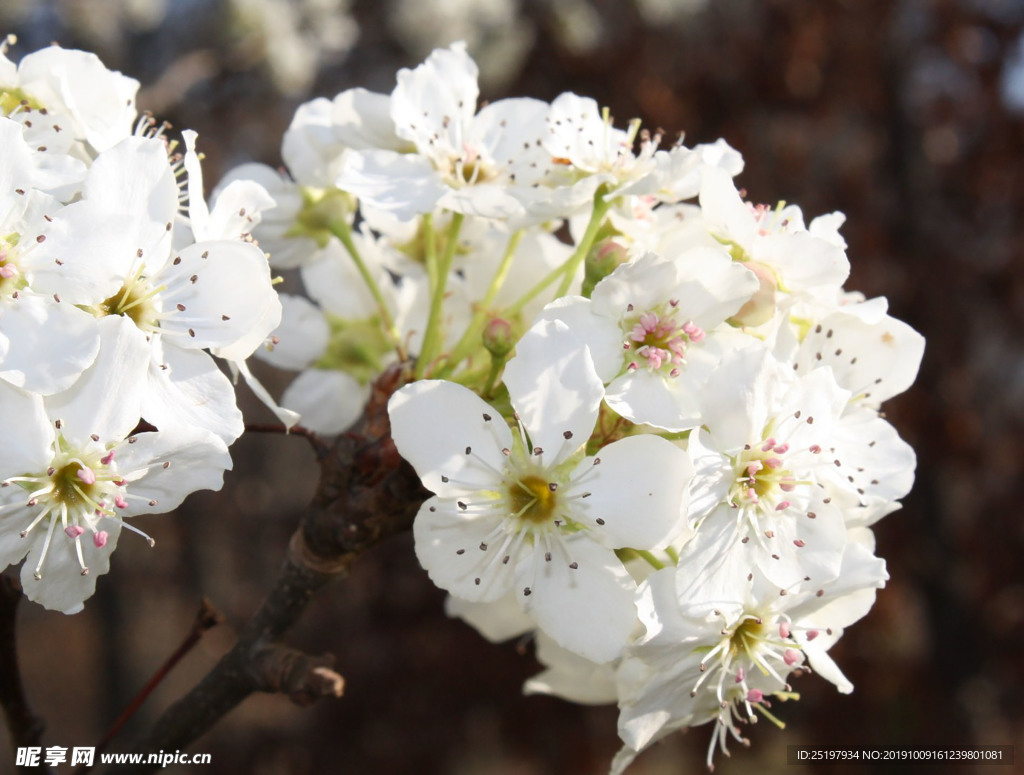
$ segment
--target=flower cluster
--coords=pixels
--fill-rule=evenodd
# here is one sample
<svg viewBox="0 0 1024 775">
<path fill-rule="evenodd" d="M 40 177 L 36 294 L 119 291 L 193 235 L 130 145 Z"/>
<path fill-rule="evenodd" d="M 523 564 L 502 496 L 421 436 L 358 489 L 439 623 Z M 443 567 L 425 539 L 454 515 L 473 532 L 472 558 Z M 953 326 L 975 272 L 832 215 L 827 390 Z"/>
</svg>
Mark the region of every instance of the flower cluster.
<svg viewBox="0 0 1024 775">
<path fill-rule="evenodd" d="M 874 556 L 871 524 L 895 509 L 912 484 L 916 457 L 880 413 L 881 404 L 913 383 L 924 341 L 912 328 L 888 315 L 886 302 L 843 289 L 849 270 L 839 212 L 806 222 L 798 206 L 750 203 L 733 182 L 743 159 L 723 141 L 691 148 L 642 131 L 637 121 L 621 129 L 593 100 L 568 93 L 546 102 L 523 98 L 478 104 L 477 68 L 459 43 L 398 74 L 390 95 L 354 89 L 300 106 L 282 144 L 287 171 L 246 164 L 227 181 L 257 181 L 278 204 L 254 230 L 275 266 L 299 270 L 309 298 L 284 296 L 284 320 L 262 358 L 300 372 L 283 399 L 323 433 L 339 433 L 358 415 L 367 385 L 391 359 L 414 357 L 416 379 L 391 398 L 390 417 L 395 444 L 431 492 L 414 524 L 416 555 L 435 583 L 450 592 L 450 609 L 495 641 L 533 631 L 546 670 L 526 686 L 580 702 L 618 702 L 623 749 L 612 766 L 619 773 L 645 746 L 676 729 L 714 722 L 708 761 L 758 715 L 777 722 L 771 699 L 795 697 L 790 676 L 815 670 L 845 693 L 853 688 L 827 654 L 845 628 L 866 613 L 887 577 L 883 561 Z"/>
<path fill-rule="evenodd" d="M 0 558 L 3 566 L 24 560 L 21 577 L 26 595 L 47 607 L 73 613 L 94 590 L 96 576 L 106 572 L 121 529 L 138 531 L 125 520 L 135 515 L 171 511 L 193 490 L 218 489 L 231 462 L 227 448 L 244 430 L 231 381 L 219 370 L 211 352 L 245 370 L 244 361 L 280 322 L 280 303 L 272 286 L 266 255 L 247 236 L 270 197 L 255 184 L 238 184 L 209 208 L 204 201 L 194 133 L 186 133 L 183 154 L 152 119 L 135 115 L 137 81 L 106 69 L 93 54 L 53 46 L 12 63 L 0 47 L 0 317 L 0 400 L 6 436 L 0 458 Z"/>
</svg>

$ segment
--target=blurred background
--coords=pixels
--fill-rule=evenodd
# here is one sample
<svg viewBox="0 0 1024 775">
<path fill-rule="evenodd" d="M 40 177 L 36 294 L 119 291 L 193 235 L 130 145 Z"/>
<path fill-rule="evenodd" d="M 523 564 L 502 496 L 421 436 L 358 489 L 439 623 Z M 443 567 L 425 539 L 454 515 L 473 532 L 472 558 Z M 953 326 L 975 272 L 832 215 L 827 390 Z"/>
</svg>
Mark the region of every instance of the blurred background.
<svg viewBox="0 0 1024 775">
<path fill-rule="evenodd" d="M 200 134 L 208 186 L 233 165 L 252 159 L 278 165 L 280 138 L 299 102 L 358 85 L 389 93 L 398 67 L 417 65 L 433 48 L 464 38 L 481 67 L 482 96 L 553 98 L 566 89 L 597 98 L 622 123 L 635 116 L 695 143 L 726 137 L 747 159 L 740 181 L 755 201 L 799 203 L 808 217 L 841 209 L 853 269 L 848 288 L 889 298 L 890 311 L 928 337 L 925 359 L 915 388 L 887 405 L 887 415 L 919 454 L 917 481 L 903 508 L 878 524 L 878 551 L 888 560 L 891 580 L 868 617 L 850 629 L 832 652 L 857 689 L 848 697 L 813 676 L 796 681 L 802 700 L 776 709 L 789 726 L 752 729 L 753 748 L 717 760 L 718 772 L 786 772 L 786 744 L 877 746 L 1017 744 L 1018 768 L 1024 768 L 1024 318 L 1024 0 L 190 0 L 2 0 L 0 31 L 18 34 L 14 60 L 52 41 L 97 52 L 107 65 L 141 80 L 140 107 Z M 319 773 L 578 774 L 604 772 L 617 747 L 614 707 L 589 708 L 520 693 L 521 682 L 539 669 L 529 644 L 492 645 L 443 613 L 443 596 L 419 569 L 407 534 L 364 556 L 348 580 L 322 591 L 290 641 L 311 653 L 332 652 L 347 683 L 344 698 L 301 710 L 280 696 L 254 696 L 190 749 L 212 754 L 212 764 L 166 771 L 265 775 Z M 269 587 L 316 478 L 312 455 L 301 438 L 246 434 L 233 449 L 235 465 L 221 494 L 197 493 L 174 515 L 138 520 L 159 542 L 155 551 L 129 536 L 83 613 L 66 618 L 25 602 L 19 614 L 19 638 L 28 697 L 48 725 L 44 745 L 93 745 L 187 632 L 203 595 L 226 616 L 160 687 L 109 750 L 126 752 L 135 733 L 208 671 Z M 703 771 L 708 729 L 670 737 L 640 758 L 631 771 L 639 775 Z M 250 420 L 272 419 L 250 400 Z M 4 738 L 0 762 L 15 761 Z"/>
</svg>

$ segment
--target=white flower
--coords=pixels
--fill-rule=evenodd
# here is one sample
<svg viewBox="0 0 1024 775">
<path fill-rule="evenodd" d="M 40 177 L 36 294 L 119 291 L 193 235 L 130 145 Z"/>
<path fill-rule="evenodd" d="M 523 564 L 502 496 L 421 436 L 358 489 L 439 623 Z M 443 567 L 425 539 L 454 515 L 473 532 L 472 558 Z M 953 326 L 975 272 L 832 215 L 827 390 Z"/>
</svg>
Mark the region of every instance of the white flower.
<svg viewBox="0 0 1024 775">
<path fill-rule="evenodd" d="M 393 438 L 401 454 L 411 462 L 427 488 L 437 494 L 422 506 L 413 526 L 418 557 L 437 585 L 466 600 L 495 600 L 513 590 L 524 611 L 561 646 L 599 663 L 616 658 L 636 622 L 631 599 L 635 584 L 613 551 L 618 548 L 650 549 L 670 541 L 678 527 L 690 470 L 685 454 L 669 442 L 654 436 L 632 436 L 603 447 L 597 457 L 584 457 L 584 447 L 594 427 L 603 392 L 588 352 L 561 323 L 547 322 L 536 325 L 517 345 L 517 355 L 506 367 L 505 382 L 521 423 L 518 433 L 512 433 L 498 412 L 461 385 L 440 381 L 419 381 L 398 391 L 389 404 Z"/>
<path fill-rule="evenodd" d="M 828 223 L 809 231 L 805 228 L 800 210 L 795 206 L 772 208 L 763 205 L 755 206 L 743 201 L 730 176 L 724 170 L 706 167 L 703 174 L 699 199 L 703 218 L 710 234 L 729 249 L 735 259 L 757 274 L 761 282 L 761 292 L 738 314 L 744 325 L 759 326 L 773 319 L 778 304 L 800 300 L 830 304 L 849 273 L 849 265 L 841 239 L 835 229 L 835 217 L 829 217 Z"/>
<path fill-rule="evenodd" d="M 0 481 L 4 489 L 0 509 L 0 563 L 12 565 L 28 555 L 21 572 L 25 595 L 47 607 L 71 613 L 81 609 L 83 600 L 94 592 L 95 577 L 106 572 L 119 532 L 129 516 L 173 510 L 194 489 L 219 489 L 224 470 L 232 465 L 225 444 L 211 433 L 195 429 L 174 429 L 131 435 L 139 421 L 149 357 L 146 345 L 133 335 L 129 324 L 118 317 L 100 321 L 102 343 L 96 360 L 69 389 L 44 399 L 0 383 L 0 398 L 10 452 L 0 458 Z"/>
<path fill-rule="evenodd" d="M 845 304 L 810 325 L 796 349 L 787 357 L 796 372 L 802 374 L 823 366 L 831 367 L 838 384 L 852 393 L 851 405 L 878 409 L 884 401 L 905 391 L 916 378 L 924 350 L 924 338 L 909 325 L 887 314 L 887 299 L 880 297 L 861 302 Z"/>
<path fill-rule="evenodd" d="M 397 136 L 413 144 L 416 153 L 402 153 L 386 149 L 350 152 L 336 184 L 377 208 L 388 210 L 404 220 L 439 207 L 470 215 L 502 219 L 521 217 L 525 212 L 519 196 L 529 196 L 529 185 L 538 180 L 550 159 L 540 145 L 547 103 L 527 98 L 507 99 L 491 103 L 477 112 L 477 67 L 465 50 L 465 43 L 456 43 L 447 49 L 437 49 L 419 68 L 399 70 L 390 110 Z"/>
<path fill-rule="evenodd" d="M 647 423 L 671 431 L 689 430 L 701 424 L 700 401 L 704 386 L 723 355 L 747 338 L 722 323 L 744 304 L 757 287 L 756 277 L 716 248 L 695 248 L 669 260 L 650 254 L 622 266 L 598 284 L 589 300 L 579 297 L 566 297 L 549 304 L 541 318 L 562 320 L 590 347 L 599 376 L 608 384 L 606 401 L 616 412 L 636 423 Z"/>
<path fill-rule="evenodd" d="M 703 549 L 709 572 L 739 552 L 749 566 L 758 568 L 780 588 L 788 588 L 809 576 L 814 584 L 836 577 L 846 537 L 846 526 L 836 496 L 855 497 L 856 484 L 844 478 L 856 472 L 846 459 L 846 447 L 837 429 L 850 394 L 837 386 L 829 369 L 817 369 L 801 379 L 794 376 L 791 369 L 773 360 L 762 348 L 754 347 L 739 351 L 723 361 L 707 385 L 702 404 L 704 426 L 689 437 L 689 449 L 696 471 L 689 515 L 698 532 L 693 541 Z M 856 476 L 872 477 L 863 471 Z"/>
<path fill-rule="evenodd" d="M 95 323 L 88 314 L 70 304 L 60 302 L 63 287 L 49 287 L 49 293 L 42 293 L 46 278 L 59 269 L 46 255 L 43 243 L 51 212 L 57 211 L 61 206 L 54 198 L 34 188 L 39 180 L 19 125 L 0 117 L 0 147 L 4 148 L 0 162 L 0 378 L 29 391 L 50 394 L 67 388 L 94 359 L 100 343 Z M 40 357 L 40 353 L 51 353 L 50 357 Z"/>
<path fill-rule="evenodd" d="M 772 695 L 794 700 L 787 678 L 792 671 L 814 669 L 845 694 L 854 689 L 827 653 L 848 626 L 866 614 L 887 577 L 883 561 L 873 556 L 865 541 L 871 537 L 856 535 L 845 546 L 839 578 L 795 593 L 780 590 L 759 574 L 707 574 L 690 552 L 684 551 L 678 566 L 656 572 L 641 585 L 637 609 L 647 632 L 628 648 L 617 672 L 620 708 L 619 733 L 625 744 L 611 771 L 619 773 L 649 744 L 676 729 L 715 721 L 706 760 L 710 769 L 716 745 L 726 754 L 729 736 L 746 744 L 739 725 L 756 720 L 757 714 L 780 724 L 769 709 Z"/>
<path fill-rule="evenodd" d="M 35 249 L 55 267 L 46 275 L 35 278 L 40 290 L 57 292 L 65 301 L 89 308 L 97 317 L 117 315 L 131 321 L 139 338 L 152 344 L 151 393 L 142 413 L 159 427 L 196 416 L 200 427 L 213 429 L 230 444 L 242 431 L 241 416 L 235 406 L 233 388 L 202 349 L 212 349 L 222 358 L 239 361 L 251 354 L 265 339 L 280 319 L 280 304 L 272 285 L 266 258 L 258 246 L 238 239 L 208 239 L 173 250 L 172 231 L 178 212 L 178 189 L 161 140 L 131 137 L 98 156 L 86 177 L 83 199 L 53 214 L 46 241 Z M 196 218 L 196 229 L 208 225 Z M 201 371 L 202 387 L 194 380 Z"/>
<path fill-rule="evenodd" d="M 541 143 L 550 156 L 550 162 L 542 167 L 541 188 L 531 202 L 531 212 L 547 218 L 570 215 L 588 209 L 598 188 L 604 185 L 606 199 L 642 200 L 640 207 L 649 208 L 659 202 L 676 202 L 694 197 L 700 190 L 703 169 L 709 166 L 718 167 L 728 176 L 738 174 L 743 168 L 742 156 L 723 141 L 690 149 L 678 143 L 667 149 L 660 149 L 661 133 L 653 135 L 641 129 L 638 118 L 631 121 L 627 130 L 615 128 L 607 111 L 602 111 L 593 99 L 566 92 L 552 102 L 547 118 L 547 131 Z M 639 138 L 639 147 L 634 153 L 634 146 Z"/>
<path fill-rule="evenodd" d="M 139 86 L 137 81 L 107 69 L 95 54 L 52 46 L 26 55 L 16 67 L 6 56 L 9 39 L 0 46 L 0 115 L 8 116 L 22 126 L 29 146 L 33 149 L 32 160 L 37 172 L 37 186 L 69 202 L 76 195 L 88 165 L 96 155 L 131 134 L 136 115 L 135 96 Z"/>
<path fill-rule="evenodd" d="M 344 228 L 351 222 L 355 208 L 353 197 L 335 186 L 335 180 L 341 171 L 347 154 L 352 151 L 384 148 L 399 152 L 412 151 L 412 145 L 397 136 L 389 112 L 389 96 L 355 88 L 340 93 L 332 100 L 318 98 L 299 106 L 282 140 L 282 156 L 288 173 L 257 163 L 245 164 L 231 171 L 218 186 L 218 191 L 241 180 L 255 182 L 267 190 L 277 204 L 265 217 L 254 233 L 270 254 L 272 265 L 279 268 L 293 268 L 318 259 L 325 250 L 343 250 L 334 230 L 340 225 Z"/>
</svg>

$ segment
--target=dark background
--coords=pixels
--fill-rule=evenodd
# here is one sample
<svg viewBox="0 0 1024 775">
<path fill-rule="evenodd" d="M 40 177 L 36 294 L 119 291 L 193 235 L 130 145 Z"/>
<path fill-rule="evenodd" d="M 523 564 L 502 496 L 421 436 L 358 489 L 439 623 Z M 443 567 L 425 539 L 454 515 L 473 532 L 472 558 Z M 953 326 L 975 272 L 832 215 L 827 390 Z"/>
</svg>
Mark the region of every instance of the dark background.
<svg viewBox="0 0 1024 775">
<path fill-rule="evenodd" d="M 808 217 L 836 210 L 846 212 L 852 289 L 889 297 L 891 313 L 923 332 L 928 344 L 917 384 L 886 407 L 888 417 L 918 452 L 917 482 L 904 507 L 877 526 L 878 553 L 888 560 L 891 580 L 868 617 L 850 629 L 831 653 L 857 688 L 849 697 L 813 676 L 796 681 L 802 700 L 775 709 L 788 725 L 781 733 L 765 722 L 752 731 L 753 749 L 717 758 L 718 772 L 787 772 L 786 744 L 876 746 L 1013 744 L 1024 758 L 1024 506 L 1024 337 L 1024 154 L 1024 0 L 688 0 L 655 19 L 629 0 L 441 1 L 433 18 L 453 14 L 432 40 L 426 23 L 402 29 L 398 1 L 353 0 L 344 20 L 350 46 L 317 42 L 328 27 L 307 14 L 311 3 L 279 3 L 295 16 L 315 65 L 289 82 L 274 74 L 273 57 L 288 55 L 282 22 L 267 32 L 239 15 L 239 2 L 16 2 L 0 1 L 0 30 L 19 33 L 14 59 L 51 41 L 96 51 L 109 66 L 141 79 L 140 106 L 200 134 L 209 186 L 229 167 L 251 158 L 278 165 L 280 137 L 299 101 L 356 85 L 390 92 L 397 67 L 416 65 L 432 47 L 464 34 L 488 75 L 483 97 L 523 95 L 549 99 L 568 89 L 610 106 L 620 123 L 639 115 L 647 126 L 686 131 L 688 145 L 724 137 L 747 159 L 740 181 L 754 201 L 799 203 Z M 492 645 L 442 612 L 443 596 L 419 569 L 406 534 L 365 555 L 347 581 L 322 591 L 290 642 L 312 653 L 333 652 L 347 684 L 344 698 L 301 710 L 279 696 L 253 697 L 190 749 L 213 754 L 213 765 L 176 769 L 195 773 L 458 773 L 601 773 L 618 747 L 614 708 L 589 708 L 520 693 L 521 682 L 538 669 L 528 645 Z M 128 534 L 84 612 L 68 618 L 25 603 L 19 621 L 24 677 L 31 702 L 49 723 L 44 745 L 92 745 L 185 634 L 204 594 L 226 617 L 163 683 L 110 750 L 127 751 L 136 732 L 213 665 L 271 583 L 297 519 L 315 484 L 313 457 L 301 439 L 246 435 L 233 449 L 235 465 L 221 494 L 197 493 L 176 514 L 138 520 L 159 542 L 153 551 Z M 706 728 L 674 736 L 637 760 L 636 775 L 701 771 L 708 737 Z M 472 17 L 490 13 L 489 27 L 466 26 Z M 269 420 L 264 410 L 248 401 L 252 421 Z M 0 762 L 14 762 L 4 740 Z M 867 768 L 835 767 L 843 775 Z"/>
</svg>

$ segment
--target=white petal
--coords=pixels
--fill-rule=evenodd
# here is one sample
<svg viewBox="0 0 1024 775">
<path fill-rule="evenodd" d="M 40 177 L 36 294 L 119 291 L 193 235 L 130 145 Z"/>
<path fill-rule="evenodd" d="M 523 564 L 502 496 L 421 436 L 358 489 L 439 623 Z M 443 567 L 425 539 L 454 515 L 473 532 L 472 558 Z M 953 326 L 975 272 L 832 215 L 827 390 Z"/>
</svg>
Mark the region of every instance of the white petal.
<svg viewBox="0 0 1024 775">
<path fill-rule="evenodd" d="M 145 336 L 130 319 L 122 316 L 108 316 L 98 321 L 101 344 L 96 360 L 71 387 L 46 399 L 47 412 L 52 419 L 62 421 L 64 436 L 83 443 L 95 433 L 105 441 L 124 438 L 138 423 L 141 416 L 141 404 L 148 382 L 148 369 L 150 361 L 150 347 Z"/>
<path fill-rule="evenodd" d="M 635 261 L 623 264 L 596 286 L 591 296 L 595 314 L 607 317 L 617 321 L 626 314 L 630 305 L 639 312 L 655 308 L 669 301 L 673 291 L 680 284 L 677 265 L 654 254 L 648 254 Z"/>
<path fill-rule="evenodd" d="M 371 92 L 362 88 L 352 88 L 339 93 L 332 101 L 331 123 L 340 142 L 346 147 L 360 149 L 384 148 L 399 151 L 410 150 L 409 144 L 397 137 L 390 113 L 390 95 Z"/>
<path fill-rule="evenodd" d="M 547 669 L 527 680 L 523 688 L 524 694 L 545 693 L 575 702 L 586 704 L 602 704 L 616 702 L 617 694 L 612 667 L 607 664 L 599 665 L 559 646 L 543 632 L 538 632 L 536 657 Z"/>
<path fill-rule="evenodd" d="M 142 405 L 142 416 L 160 430 L 180 424 L 189 425 L 212 432 L 230 446 L 244 431 L 242 415 L 236 404 L 234 387 L 209 354 L 202 351 L 183 349 L 165 341 L 161 349 L 158 342 L 149 369 L 149 381 Z"/>
<path fill-rule="evenodd" d="M 42 397 L 37 394 L 27 392 L 0 380 L 0 411 L 4 420 L 4 443 L 0 445 L 0 479 L 23 474 L 27 471 L 43 471 L 51 459 L 53 452 L 51 447 L 54 439 L 53 427 L 45 411 Z"/>
<path fill-rule="evenodd" d="M 403 69 L 397 73 L 397 84 L 391 96 L 391 114 L 397 135 L 414 143 L 421 153 L 428 153 L 435 141 L 445 148 L 461 149 L 463 142 L 462 130 L 469 126 L 476 109 L 476 103 L 479 92 L 477 84 L 478 69 L 466 52 L 465 43 L 458 42 L 445 49 L 436 49 L 425 62 L 413 70 Z"/>
<path fill-rule="evenodd" d="M 325 187 L 331 184 L 324 176 L 334 161 L 341 156 L 345 148 L 336 135 L 332 119 L 333 105 L 328 99 L 321 97 L 299 105 L 282 140 L 282 157 L 288 169 L 297 181 L 305 185 Z"/>
<path fill-rule="evenodd" d="M 236 360 L 249 356 L 280 322 L 281 306 L 271 282 L 269 266 L 263 252 L 253 244 L 228 239 L 193 244 L 179 252 L 180 262 L 170 265 L 159 277 L 167 286 L 165 293 L 165 317 L 161 322 L 161 328 L 176 335 L 179 346 L 197 348 L 216 348 L 220 357 Z"/>
<path fill-rule="evenodd" d="M 533 630 L 535 626 L 532 619 L 523 612 L 512 590 L 497 600 L 489 602 L 474 602 L 449 595 L 445 602 L 445 611 L 448 616 L 460 618 L 469 624 L 488 640 L 496 643 L 505 641 Z"/>
<path fill-rule="evenodd" d="M 49 609 L 71 614 L 82 610 L 84 600 L 94 593 L 98 577 L 108 572 L 111 554 L 116 547 L 121 528 L 115 519 L 102 519 L 97 526 L 108 533 L 107 543 L 101 548 L 96 548 L 88 532 L 79 537 L 85 564 L 89 572 L 83 576 L 74 540 L 67 537 L 59 525 L 55 528 L 41 572 L 43 577 L 37 581 L 33 574 L 41 556 L 45 535 L 46 520 L 32 531 L 31 546 L 21 571 L 21 581 L 25 596 Z"/>
<path fill-rule="evenodd" d="M 257 398 L 268 408 L 269 408 L 288 430 L 300 420 L 298 413 L 279 406 L 267 390 L 251 371 L 245 359 L 235 361 L 228 361 L 228 366 L 236 382 L 238 374 L 242 375 L 246 384 Z"/>
<path fill-rule="evenodd" d="M 195 235 L 196 242 L 208 239 L 242 239 L 251 234 L 261 221 L 265 211 L 274 209 L 278 204 L 264 187 L 252 180 L 237 180 L 231 182 L 221 190 L 213 202 L 213 208 L 206 231 Z"/>
<path fill-rule="evenodd" d="M 612 382 L 608 387 L 606 401 L 615 412 L 635 423 L 648 424 L 669 431 L 682 431 L 691 429 L 701 424 L 700 407 L 695 403 L 699 394 L 692 390 L 693 380 L 683 378 L 689 373 L 685 366 L 679 377 L 673 378 L 651 370 L 642 365 L 634 372 L 625 374 Z"/>
<path fill-rule="evenodd" d="M 334 183 L 338 188 L 351 193 L 380 209 L 391 212 L 402 220 L 410 219 L 417 215 L 432 212 L 439 199 L 447 190 L 442 184 L 430 161 L 423 157 L 384 150 L 370 151 L 353 151 L 346 155 L 342 170 Z"/>
<path fill-rule="evenodd" d="M 525 216 L 525 208 L 503 185 L 478 184 L 448 190 L 437 200 L 436 206 L 475 217 L 508 220 Z"/>
<path fill-rule="evenodd" d="M 605 383 L 612 381 L 623 367 L 624 363 L 623 350 L 623 333 L 617 319 L 604 315 L 594 314 L 592 301 L 579 296 L 569 296 L 560 298 L 548 304 L 536 320 L 560 320 L 589 348 L 598 374 Z"/>
<path fill-rule="evenodd" d="M 600 464 L 589 458 L 584 460 L 577 469 L 573 479 L 588 471 L 585 481 L 573 487 L 572 495 L 581 489 L 591 493 L 581 501 L 580 521 L 591 526 L 595 537 L 607 546 L 614 548 L 650 549 L 667 545 L 681 528 L 693 467 L 686 453 L 669 441 L 654 435 L 628 436 L 604 447 L 598 453 Z M 596 524 L 596 518 L 601 518 L 604 524 Z"/>
<path fill-rule="evenodd" d="M 909 325 L 887 315 L 878 320 L 864 320 L 855 312 L 869 303 L 864 303 L 825 318 L 806 335 L 795 360 L 801 373 L 820 366 L 831 366 L 840 385 L 854 394 L 854 400 L 876 407 L 889 398 L 905 391 L 916 378 L 924 350 L 924 338 Z"/>
<path fill-rule="evenodd" d="M 126 514 L 163 513 L 173 510 L 191 493 L 200 489 L 219 490 L 223 483 L 223 472 L 232 468 L 231 458 L 224 442 L 212 433 L 186 426 L 181 426 L 155 432 L 141 433 L 116 448 L 119 470 L 125 471 L 129 505 Z"/>
<path fill-rule="evenodd" d="M 188 212 L 191 227 L 196 240 L 206 239 L 210 238 L 208 226 L 210 213 L 206 202 L 203 181 L 202 170 L 199 157 L 195 150 L 195 142 L 198 135 L 194 130 L 187 129 L 182 131 L 182 136 L 186 151 L 183 162 L 187 174 L 188 194 L 189 199 Z"/>
<path fill-rule="evenodd" d="M 312 299 L 326 311 L 345 320 L 356 320 L 368 318 L 377 313 L 377 306 L 353 259 L 345 248 L 336 240 L 331 240 L 318 253 L 316 259 L 305 262 L 300 270 L 304 286 Z M 352 239 L 361 257 L 385 294 L 389 295 L 391 280 L 376 260 L 379 254 L 375 246 L 355 233 Z"/>
<path fill-rule="evenodd" d="M 47 298 L 22 293 L 19 298 L 4 305 L 0 319 L 0 335 L 8 345 L 0 362 L 0 378 L 27 390 L 47 395 L 67 389 L 95 359 L 100 343 L 96 321 L 91 315 L 67 303 L 57 303 Z"/>
<path fill-rule="evenodd" d="M 25 56 L 19 64 L 19 75 L 28 92 L 35 94 L 42 85 L 63 103 L 71 113 L 77 126 L 71 128 L 90 143 L 96 151 L 103 151 L 130 134 L 136 117 L 135 96 L 139 86 L 138 81 L 106 68 L 97 55 L 88 52 L 51 46 Z"/>
<path fill-rule="evenodd" d="M 501 449 L 512 448 L 512 435 L 501 414 L 465 387 L 446 381 L 420 380 L 404 387 L 393 395 L 389 403 L 392 437 L 400 454 L 411 463 L 426 487 L 437 494 L 455 496 L 474 490 L 498 490 L 506 461 Z"/>
<path fill-rule="evenodd" d="M 361 384 L 349 374 L 337 370 L 309 369 L 301 373 L 288 387 L 283 394 L 281 403 L 301 416 L 303 426 L 321 435 L 332 436 L 347 430 L 361 415 L 370 393 L 369 387 Z"/>
<path fill-rule="evenodd" d="M 435 584 L 458 597 L 477 602 L 496 601 L 510 590 L 513 582 L 513 564 L 502 564 L 496 556 L 495 547 L 490 545 L 503 518 L 499 515 L 482 515 L 461 511 L 452 501 L 434 496 L 425 502 L 414 520 L 413 531 L 417 558 Z"/>
<path fill-rule="evenodd" d="M 297 371 L 308 367 L 323 355 L 329 339 L 329 329 L 322 310 L 303 296 L 279 294 L 282 310 L 281 324 L 272 333 L 273 344 L 258 348 L 254 354 L 258 359 L 281 369 Z"/>
<path fill-rule="evenodd" d="M 102 211 L 135 216 L 144 220 L 146 228 L 155 235 L 150 241 L 157 241 L 161 230 L 166 231 L 166 224 L 175 221 L 178 210 L 178 187 L 168 159 L 166 145 L 158 139 L 140 137 L 128 137 L 109 150 L 99 155 L 92 163 L 84 187 L 84 198 Z"/>
<path fill-rule="evenodd" d="M 587 441 L 595 425 L 604 391 L 588 349 L 559 321 L 541 321 L 523 335 L 516 347 L 516 355 L 506 366 L 503 379 L 508 389 L 513 404 L 529 434 L 532 445 L 554 456 L 546 458 L 549 465 L 557 464 Z"/>
<path fill-rule="evenodd" d="M 565 546 L 568 556 L 579 567 L 571 568 L 567 557 L 556 556 L 547 562 L 539 551 L 532 552 L 516 569 L 516 594 L 523 608 L 552 639 L 561 646 L 595 663 L 606 663 L 618 658 L 638 623 L 634 601 L 636 585 L 612 550 L 602 546 L 580 533 L 576 539 L 566 539 Z"/>
</svg>

